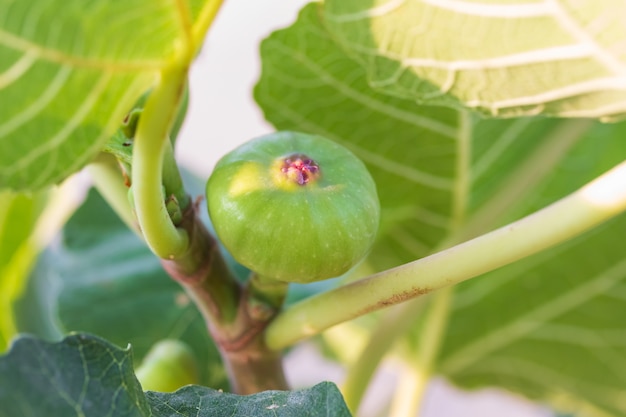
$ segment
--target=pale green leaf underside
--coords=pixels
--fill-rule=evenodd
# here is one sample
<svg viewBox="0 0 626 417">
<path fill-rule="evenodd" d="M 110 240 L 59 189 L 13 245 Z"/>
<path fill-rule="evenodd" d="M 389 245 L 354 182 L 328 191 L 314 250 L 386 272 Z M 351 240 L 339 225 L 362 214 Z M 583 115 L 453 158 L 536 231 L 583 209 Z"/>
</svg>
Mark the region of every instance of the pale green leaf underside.
<svg viewBox="0 0 626 417">
<path fill-rule="evenodd" d="M 412 98 L 424 103 L 468 106 L 492 116 L 513 116 L 543 114 L 571 117 L 618 118 L 626 114 L 626 3 L 619 0 L 562 0 L 540 1 L 518 0 L 509 1 L 495 0 L 476 1 L 458 0 L 370 0 L 332 0 L 325 3 L 324 20 L 331 31 L 348 51 L 360 60 L 367 69 L 369 81 L 377 89 L 398 96 Z"/>
<path fill-rule="evenodd" d="M 621 161 L 626 152 L 626 124 L 601 124 L 588 121 L 533 118 L 467 120 L 452 109 L 418 106 L 413 99 L 396 97 L 370 89 L 363 66 L 346 56 L 320 21 L 319 5 L 309 5 L 294 25 L 273 35 L 262 43 L 263 70 L 255 95 L 267 118 L 279 129 L 303 130 L 325 135 L 346 145 L 364 160 L 377 182 L 384 214 L 380 237 L 369 258 L 377 270 L 424 256 L 465 228 L 472 234 L 482 233 L 541 208 L 570 192 Z M 535 344 L 526 338 L 533 329 L 544 324 L 549 328 L 562 312 L 582 319 L 574 325 L 590 335 L 606 325 L 605 316 L 595 317 L 600 308 L 612 309 L 611 333 L 616 345 L 625 344 L 619 336 L 626 328 L 619 321 L 621 306 L 563 300 L 558 297 L 584 293 L 593 298 L 623 278 L 612 275 L 613 281 L 586 285 L 602 270 L 612 270 L 624 228 L 615 224 L 602 230 L 615 247 L 610 257 L 604 247 L 582 239 L 585 250 L 553 259 L 547 256 L 541 260 L 546 264 L 529 274 L 516 272 L 471 280 L 458 289 L 438 371 L 465 387 L 499 386 L 558 405 L 563 398 L 582 398 L 585 407 L 609 411 L 622 410 L 618 398 L 601 397 L 574 382 L 597 376 L 592 369 L 604 369 L 612 360 L 596 351 L 582 359 L 586 350 L 576 343 Z M 626 387 L 616 375 L 608 383 L 613 392 Z M 522 362 L 529 364 L 521 382 L 513 376 Z M 506 357 L 495 366 L 489 359 L 503 350 Z M 618 366 L 626 353 L 619 350 L 615 360 Z M 545 375 L 559 373 L 562 379 L 544 379 Z M 527 327 L 526 318 L 540 320 Z M 492 344 L 483 350 L 482 337 Z M 513 365 L 507 369 L 506 360 L 510 358 Z M 556 349 L 559 360 L 552 361 Z M 544 372 L 532 372 L 542 367 Z"/>
<path fill-rule="evenodd" d="M 96 154 L 138 97 L 156 81 L 157 71 L 170 61 L 183 32 L 181 16 L 188 12 L 177 7 L 177 2 L 133 0 L 121 2 L 98 1 L 87 3 L 77 0 L 68 1 L 42 0 L 35 2 L 0 0 L 0 96 L 2 111 L 0 122 L 0 188 L 36 189 L 61 180 L 84 165 Z"/>
</svg>

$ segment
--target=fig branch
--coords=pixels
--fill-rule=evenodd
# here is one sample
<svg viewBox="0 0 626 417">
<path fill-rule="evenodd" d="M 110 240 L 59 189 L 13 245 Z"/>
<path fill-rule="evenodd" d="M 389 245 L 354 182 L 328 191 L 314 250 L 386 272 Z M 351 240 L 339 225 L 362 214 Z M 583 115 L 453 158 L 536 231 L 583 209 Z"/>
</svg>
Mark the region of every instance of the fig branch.
<svg viewBox="0 0 626 417">
<path fill-rule="evenodd" d="M 626 163 L 625 161 L 568 196 L 537 212 L 494 231 L 427 257 L 374 275 L 305 300 L 280 313 L 266 330 L 267 345 L 274 349 L 282 349 L 302 339 L 316 334 L 332 326 L 370 312 L 414 298 L 464 281 L 539 252 L 575 237 L 623 212 L 626 208 Z M 329 309 L 328 305 L 341 305 L 342 309 Z"/>
</svg>

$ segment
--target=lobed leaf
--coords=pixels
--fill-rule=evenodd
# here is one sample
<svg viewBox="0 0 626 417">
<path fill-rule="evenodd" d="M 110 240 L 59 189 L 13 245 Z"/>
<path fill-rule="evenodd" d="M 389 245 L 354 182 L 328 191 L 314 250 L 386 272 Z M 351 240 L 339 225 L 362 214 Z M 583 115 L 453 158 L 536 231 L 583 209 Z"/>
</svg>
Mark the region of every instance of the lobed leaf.
<svg viewBox="0 0 626 417">
<path fill-rule="evenodd" d="M 412 99 L 382 93 L 368 84 L 367 72 L 356 59 L 346 55 L 321 18 L 323 5 L 307 5 L 294 25 L 271 35 L 262 45 L 263 73 L 254 93 L 268 120 L 279 129 L 301 130 L 324 135 L 348 146 L 366 163 L 378 185 L 383 213 L 383 227 L 368 260 L 378 270 L 417 259 L 455 241 L 479 235 L 550 204 L 620 162 L 626 154 L 626 123 L 602 124 L 580 119 L 569 120 L 540 118 L 482 119 L 449 108 L 420 106 Z M 434 365 L 436 371 L 465 387 L 498 386 L 559 406 L 567 405 L 603 413 L 624 414 L 623 404 L 617 395 L 626 385 L 619 370 L 626 355 L 622 333 L 626 334 L 621 318 L 621 288 L 626 277 L 622 270 L 619 245 L 625 225 L 622 217 L 578 240 L 514 265 L 462 284 L 456 291 L 439 363 Z M 404 355 L 414 355 L 415 340 L 405 340 Z M 604 383 L 599 378 L 614 365 L 614 370 Z"/>
</svg>

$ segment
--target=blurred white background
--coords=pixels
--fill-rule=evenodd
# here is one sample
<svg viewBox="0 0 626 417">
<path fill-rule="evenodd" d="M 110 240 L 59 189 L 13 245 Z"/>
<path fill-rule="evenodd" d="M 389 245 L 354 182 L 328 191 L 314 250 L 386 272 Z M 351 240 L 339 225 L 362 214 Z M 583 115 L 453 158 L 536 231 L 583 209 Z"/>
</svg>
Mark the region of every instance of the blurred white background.
<svg viewBox="0 0 626 417">
<path fill-rule="evenodd" d="M 225 153 L 248 139 L 273 131 L 272 127 L 264 120 L 252 97 L 252 89 L 260 73 L 260 65 L 258 47 L 261 40 L 274 30 L 291 24 L 302 6 L 308 2 L 303 0 L 227 0 L 210 32 L 202 52 L 191 71 L 191 97 L 189 113 L 179 139 L 177 152 L 180 160 L 198 174 L 207 177 L 218 159 Z M 421 417 L 548 417 L 553 416 L 547 409 L 507 394 L 492 390 L 468 393 L 457 390 L 441 379 L 436 379 L 429 388 Z M 312 346 L 306 344 L 291 352 L 286 361 L 288 377 L 294 388 L 310 386 L 326 379 L 341 385 L 344 370 L 338 365 L 324 360 L 317 354 Z M 364 404 L 362 417 L 384 416 L 385 399 L 392 396 L 394 389 L 393 364 L 379 374 L 370 390 L 368 401 Z"/>
</svg>

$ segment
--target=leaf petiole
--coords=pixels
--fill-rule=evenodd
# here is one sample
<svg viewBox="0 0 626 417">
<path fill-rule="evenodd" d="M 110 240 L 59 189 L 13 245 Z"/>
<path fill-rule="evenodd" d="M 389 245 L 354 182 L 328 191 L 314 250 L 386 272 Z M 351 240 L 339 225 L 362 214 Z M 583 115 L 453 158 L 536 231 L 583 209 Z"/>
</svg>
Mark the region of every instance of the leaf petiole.
<svg viewBox="0 0 626 417">
<path fill-rule="evenodd" d="M 266 331 L 267 345 L 274 349 L 281 349 L 302 339 L 316 334 L 334 325 L 382 308 L 399 303 L 472 278 L 526 257 L 575 237 L 623 212 L 626 208 L 626 161 L 622 163 L 568 196 L 537 212 L 484 235 L 424 258 L 374 275 L 305 300 L 280 313 Z M 328 309 L 327 305 L 342 305 L 342 309 Z"/>
<path fill-rule="evenodd" d="M 164 156 L 171 147 L 168 135 L 184 92 L 187 73 L 187 66 L 175 66 L 162 71 L 160 81 L 149 97 L 139 122 L 135 137 L 132 161 L 132 179 L 136 216 L 147 244 L 156 255 L 164 259 L 175 259 L 186 252 L 188 245 L 188 236 L 184 230 L 176 228 L 172 222 L 164 203 L 165 197 L 162 192 Z M 167 178 L 175 178 L 171 174 Z"/>
</svg>

